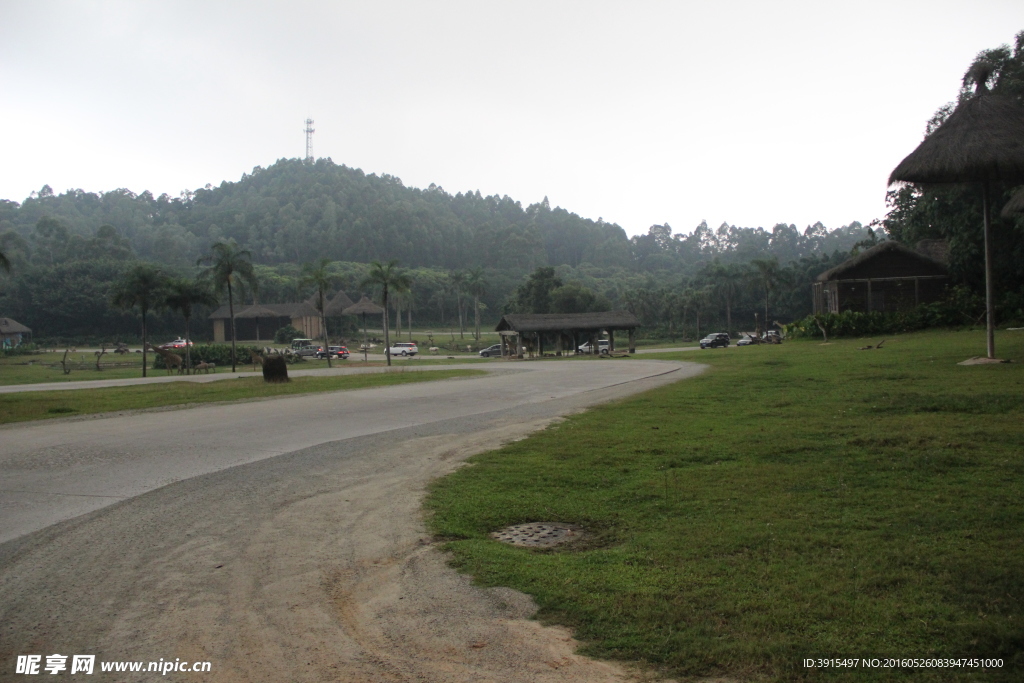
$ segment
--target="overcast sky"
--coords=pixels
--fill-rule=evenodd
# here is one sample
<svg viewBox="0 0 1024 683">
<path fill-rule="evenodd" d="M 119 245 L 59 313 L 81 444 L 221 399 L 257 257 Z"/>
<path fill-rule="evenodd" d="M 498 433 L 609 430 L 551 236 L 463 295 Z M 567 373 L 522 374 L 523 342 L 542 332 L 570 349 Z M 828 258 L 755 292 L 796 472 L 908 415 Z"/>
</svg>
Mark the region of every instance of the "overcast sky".
<svg viewBox="0 0 1024 683">
<path fill-rule="evenodd" d="M 887 174 L 920 142 L 926 121 L 940 105 L 955 98 L 962 75 L 978 51 L 1009 43 L 1024 26 L 1022 0 L 802 2 L 524 2 L 61 2 L 0 0 L 0 197 L 20 201 L 47 183 L 58 193 L 73 187 L 100 192 L 120 187 L 176 196 L 183 190 L 238 179 L 253 168 L 304 154 L 303 119 L 315 119 L 314 154 L 372 173 L 396 175 L 408 186 L 508 195 L 526 205 L 543 199 L 589 218 L 619 223 L 631 236 L 666 221 L 678 232 L 690 232 L 701 220 L 749 227 L 821 221 L 829 228 L 883 217 Z"/>
</svg>

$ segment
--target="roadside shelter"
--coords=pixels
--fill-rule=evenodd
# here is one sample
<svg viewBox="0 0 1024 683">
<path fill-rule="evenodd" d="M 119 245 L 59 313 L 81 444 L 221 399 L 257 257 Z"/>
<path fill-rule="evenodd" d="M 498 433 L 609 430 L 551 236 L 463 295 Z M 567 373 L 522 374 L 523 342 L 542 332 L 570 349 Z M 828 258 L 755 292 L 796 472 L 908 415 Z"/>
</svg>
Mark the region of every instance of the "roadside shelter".
<svg viewBox="0 0 1024 683">
<path fill-rule="evenodd" d="M 502 357 L 512 356 L 522 358 L 525 353 L 544 356 L 545 341 L 549 342 L 554 355 L 578 354 L 578 348 L 583 342 L 590 341 L 591 352 L 596 352 L 598 339 L 604 333 L 608 334 L 610 352 L 615 350 L 615 331 L 625 331 L 628 335 L 628 348 L 630 353 L 635 353 L 635 330 L 640 324 L 635 315 L 627 310 L 605 312 L 564 314 L 505 314 L 495 328 L 501 337 Z"/>
</svg>

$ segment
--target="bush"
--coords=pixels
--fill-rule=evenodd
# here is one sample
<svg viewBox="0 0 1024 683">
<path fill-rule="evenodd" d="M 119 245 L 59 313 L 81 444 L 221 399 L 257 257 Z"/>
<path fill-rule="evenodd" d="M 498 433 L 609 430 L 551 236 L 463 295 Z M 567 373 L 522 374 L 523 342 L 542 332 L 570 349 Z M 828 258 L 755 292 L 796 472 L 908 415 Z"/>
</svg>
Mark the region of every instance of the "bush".
<svg viewBox="0 0 1024 683">
<path fill-rule="evenodd" d="M 218 368 L 231 367 L 231 346 L 227 344 L 202 344 L 192 346 L 191 357 L 193 367 L 201 362 L 214 363 Z M 237 365 L 249 364 L 252 352 L 262 353 L 262 348 L 254 346 L 244 346 L 238 345 L 236 349 L 238 358 Z M 157 369 L 166 369 L 162 356 L 157 355 L 153 367 Z M 185 349 L 175 349 L 175 353 L 185 358 Z"/>
<path fill-rule="evenodd" d="M 15 347 L 2 349 L 0 353 L 3 357 L 26 355 L 32 355 L 41 352 L 38 345 L 30 342 L 25 342 Z"/>
<path fill-rule="evenodd" d="M 286 325 L 275 332 L 274 339 L 275 343 L 282 344 L 290 344 L 293 339 L 304 337 L 303 333 L 295 328 L 291 325 Z"/>
</svg>

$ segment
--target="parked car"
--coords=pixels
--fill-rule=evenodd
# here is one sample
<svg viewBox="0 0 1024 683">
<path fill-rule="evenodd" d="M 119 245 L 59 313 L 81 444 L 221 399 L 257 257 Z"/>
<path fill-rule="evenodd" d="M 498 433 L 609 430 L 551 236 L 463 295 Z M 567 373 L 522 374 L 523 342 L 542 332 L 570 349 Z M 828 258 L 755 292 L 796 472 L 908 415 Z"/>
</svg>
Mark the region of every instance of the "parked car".
<svg viewBox="0 0 1024 683">
<path fill-rule="evenodd" d="M 759 343 L 759 340 L 755 339 L 752 335 L 748 334 L 744 334 L 736 343 L 737 346 L 743 346 L 755 344 Z"/>
<path fill-rule="evenodd" d="M 319 357 L 319 354 L 323 351 L 323 347 L 320 345 L 312 344 L 296 347 L 293 343 L 293 350 L 295 354 L 304 357 Z"/>
<path fill-rule="evenodd" d="M 730 342 L 730 338 L 728 333 L 712 333 L 700 340 L 700 349 L 721 347 L 723 348 L 728 346 Z"/>
<path fill-rule="evenodd" d="M 181 349 L 186 348 L 186 346 L 193 346 L 194 342 L 190 341 L 186 342 L 186 340 L 182 338 L 178 338 L 161 346 L 164 348 L 168 348 Z"/>
<path fill-rule="evenodd" d="M 486 348 L 479 351 L 479 355 L 484 358 L 487 358 L 491 356 L 501 356 L 501 344 L 499 343 Z"/>
<path fill-rule="evenodd" d="M 316 354 L 316 358 L 321 359 L 330 358 L 334 359 L 338 358 L 343 359 L 347 359 L 350 354 L 346 346 L 329 346 L 326 354 L 322 349 L 322 347 L 318 347 L 318 350 Z"/>
<path fill-rule="evenodd" d="M 607 355 L 610 351 L 610 340 L 598 340 L 598 352 L 602 355 Z M 592 352 L 590 342 L 588 341 L 577 348 L 582 353 L 588 354 Z"/>
<path fill-rule="evenodd" d="M 393 356 L 415 356 L 418 352 L 418 346 L 414 343 L 399 342 L 392 345 L 389 349 L 389 354 Z"/>
</svg>

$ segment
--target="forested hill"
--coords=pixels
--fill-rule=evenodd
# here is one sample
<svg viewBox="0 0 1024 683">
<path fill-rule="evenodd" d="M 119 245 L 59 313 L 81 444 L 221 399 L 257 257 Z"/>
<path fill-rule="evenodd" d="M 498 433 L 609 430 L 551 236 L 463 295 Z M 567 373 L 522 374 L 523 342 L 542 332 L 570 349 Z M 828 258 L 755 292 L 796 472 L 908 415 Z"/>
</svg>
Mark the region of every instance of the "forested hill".
<svg viewBox="0 0 1024 683">
<path fill-rule="evenodd" d="M 57 195 L 47 186 L 21 203 L 0 199 L 0 235 L 6 234 L 7 250 L 33 252 L 37 262 L 42 250 L 52 263 L 63 260 L 55 253 L 115 237 L 137 257 L 174 266 L 192 266 L 218 238 L 233 238 L 261 264 L 302 263 L 325 257 L 333 261 L 365 262 L 375 259 L 398 259 L 404 266 L 452 269 L 478 266 L 524 274 L 539 265 L 591 265 L 643 271 L 689 270 L 715 257 L 738 262 L 773 254 L 782 262 L 847 251 L 867 233 L 858 222 L 830 232 L 819 223 L 799 232 L 795 225 L 778 224 L 771 230 L 723 225 L 716 231 L 703 224 L 688 235 L 674 234 L 668 225 L 652 226 L 647 234 L 629 239 L 621 226 L 584 218 L 544 202 L 524 207 L 514 199 L 471 192 L 452 195 L 433 185 L 426 189 L 409 188 L 393 175 L 376 176 L 322 159 L 312 163 L 286 158 L 265 169 L 258 167 L 238 180 L 172 197 L 117 190 L 99 194 L 73 190 Z"/>
</svg>

